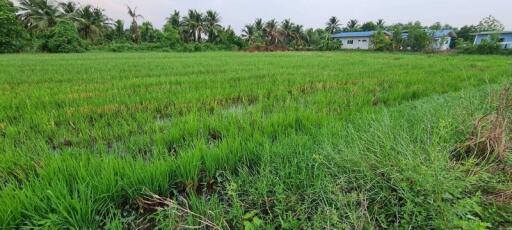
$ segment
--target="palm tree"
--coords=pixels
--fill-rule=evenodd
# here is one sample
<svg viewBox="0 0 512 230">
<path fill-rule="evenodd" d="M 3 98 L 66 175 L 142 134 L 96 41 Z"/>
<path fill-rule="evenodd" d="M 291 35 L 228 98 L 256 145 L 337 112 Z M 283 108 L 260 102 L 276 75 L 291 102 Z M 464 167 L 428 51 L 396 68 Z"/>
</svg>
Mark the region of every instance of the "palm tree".
<svg viewBox="0 0 512 230">
<path fill-rule="evenodd" d="M 294 24 L 292 27 L 290 35 L 293 39 L 293 46 L 296 48 L 303 47 L 304 43 L 304 41 L 308 39 L 306 34 L 304 33 L 302 25 Z"/>
<path fill-rule="evenodd" d="M 187 16 L 183 18 L 183 22 L 184 26 L 192 40 L 196 42 L 200 42 L 202 33 L 205 31 L 205 25 L 204 18 L 203 14 L 199 12 L 196 10 L 189 10 Z"/>
<path fill-rule="evenodd" d="M 208 41 L 210 42 L 214 42 L 218 34 L 218 33 L 222 28 L 223 27 L 219 24 L 221 20 L 221 18 L 217 12 L 216 11 L 208 10 L 206 13 L 204 20 L 206 24 L 206 28 L 208 35 Z"/>
<path fill-rule="evenodd" d="M 256 39 L 257 34 L 255 25 L 250 24 L 249 25 L 245 25 L 243 29 L 242 30 L 242 37 L 247 40 L 250 45 L 254 44 Z"/>
<path fill-rule="evenodd" d="M 80 7 L 76 2 L 70 1 L 68 2 L 59 2 L 58 4 L 64 14 L 69 15 L 73 15 Z"/>
<path fill-rule="evenodd" d="M 180 16 L 180 12 L 176 10 L 174 10 L 174 12 L 167 18 L 166 19 L 166 26 L 171 26 L 176 29 L 179 29 L 182 23 L 181 24 Z"/>
<path fill-rule="evenodd" d="M 268 45 L 275 45 L 279 43 L 282 39 L 282 34 L 278 27 L 278 22 L 274 19 L 271 20 L 265 23 L 265 27 L 263 29 L 264 33 L 266 36 Z"/>
<path fill-rule="evenodd" d="M 358 20 L 354 19 L 347 21 L 347 28 L 345 28 L 349 31 L 357 31 L 359 28 L 359 24 Z"/>
<path fill-rule="evenodd" d="M 57 4 L 55 4 L 49 0 L 20 0 L 19 4 L 20 14 L 21 19 L 25 25 L 28 30 L 34 33 L 42 32 L 56 25 L 58 21 L 62 19 L 64 15 Z"/>
<path fill-rule="evenodd" d="M 137 14 L 136 9 L 136 7 L 134 8 L 133 9 L 128 6 L 127 5 L 129 17 L 130 16 L 132 18 L 132 22 L 130 27 L 130 31 L 131 37 L 132 42 L 136 43 L 140 43 L 140 33 L 138 24 L 137 19 L 139 18 L 143 18 L 143 16 L 139 14 Z"/>
<path fill-rule="evenodd" d="M 255 33 L 255 37 L 260 40 L 264 40 L 265 39 L 264 28 L 264 23 L 262 19 L 261 18 L 257 18 L 254 23 Z"/>
<path fill-rule="evenodd" d="M 376 23 L 378 29 L 384 29 L 385 27 L 385 23 L 384 19 L 378 19 Z"/>
<path fill-rule="evenodd" d="M 328 23 L 327 21 L 325 30 L 331 34 L 333 34 L 341 30 L 341 24 L 338 18 L 334 16 L 330 18 L 329 17 Z"/>
<path fill-rule="evenodd" d="M 74 18 L 76 22 L 77 28 L 82 38 L 87 40 L 94 41 L 103 35 L 109 27 L 109 23 L 110 19 L 105 15 L 103 9 L 94 7 L 90 5 L 85 5 L 87 6 L 81 8 L 76 11 Z"/>
<path fill-rule="evenodd" d="M 294 23 L 289 19 L 285 19 L 281 24 L 281 31 L 286 44 L 288 44 L 290 41 L 290 39 L 293 27 L 294 27 Z"/>
<path fill-rule="evenodd" d="M 124 21 L 120 20 L 116 20 L 114 23 L 113 28 L 114 26 L 114 35 L 115 39 L 124 39 L 125 37 Z"/>
</svg>

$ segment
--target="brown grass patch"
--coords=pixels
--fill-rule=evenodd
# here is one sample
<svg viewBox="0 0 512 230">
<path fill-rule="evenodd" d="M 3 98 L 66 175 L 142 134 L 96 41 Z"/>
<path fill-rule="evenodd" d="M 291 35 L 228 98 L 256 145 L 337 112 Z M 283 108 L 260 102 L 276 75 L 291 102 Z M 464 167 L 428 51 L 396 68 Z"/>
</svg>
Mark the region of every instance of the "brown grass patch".
<svg viewBox="0 0 512 230">
<path fill-rule="evenodd" d="M 501 91 L 498 104 L 496 111 L 485 115 L 477 119 L 472 132 L 466 143 L 462 144 L 461 147 L 466 156 L 475 158 L 483 162 L 489 160 L 495 159 L 501 162 L 506 162 L 508 152 L 511 146 L 511 139 L 510 132 L 512 131 L 509 120 L 510 119 L 512 103 L 511 105 L 510 86 L 508 86 Z"/>
<path fill-rule="evenodd" d="M 140 208 L 146 213 L 155 213 L 163 211 L 167 211 L 172 212 L 172 217 L 181 220 L 180 222 L 186 223 L 186 220 L 191 218 L 201 224 L 198 226 L 189 226 L 183 225 L 179 226 L 179 229 L 183 228 L 188 229 L 188 228 L 197 229 L 224 229 L 214 223 L 204 216 L 200 215 L 190 210 L 187 200 L 183 198 L 179 199 L 179 202 L 169 198 L 159 196 L 150 192 L 146 192 L 144 196 L 138 199 L 137 203 Z M 151 226 L 150 222 L 145 221 L 145 224 L 141 224 L 140 229 L 148 227 L 152 227 Z"/>
</svg>

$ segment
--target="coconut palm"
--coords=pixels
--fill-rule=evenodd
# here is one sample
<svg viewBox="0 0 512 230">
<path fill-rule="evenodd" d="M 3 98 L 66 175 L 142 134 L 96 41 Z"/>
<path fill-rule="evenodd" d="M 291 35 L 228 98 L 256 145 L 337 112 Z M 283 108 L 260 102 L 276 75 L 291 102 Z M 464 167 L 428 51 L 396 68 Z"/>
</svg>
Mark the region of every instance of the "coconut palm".
<svg viewBox="0 0 512 230">
<path fill-rule="evenodd" d="M 184 27 L 188 34 L 191 39 L 192 40 L 196 42 L 201 42 L 201 36 L 204 31 L 205 31 L 205 27 L 206 27 L 204 19 L 204 15 L 196 10 L 189 10 L 187 15 L 183 19 L 183 23 Z"/>
<path fill-rule="evenodd" d="M 292 27 L 290 35 L 292 37 L 293 41 L 293 46 L 296 48 L 303 47 L 306 40 L 308 40 L 307 36 L 304 32 L 303 27 L 304 26 L 296 24 L 292 26 Z"/>
<path fill-rule="evenodd" d="M 49 0 L 20 0 L 19 5 L 20 12 L 19 14 L 21 19 L 25 25 L 28 30 L 34 33 L 42 32 L 56 25 L 58 21 L 62 19 L 64 15 L 57 4 Z"/>
<path fill-rule="evenodd" d="M 341 30 L 341 24 L 338 18 L 334 16 L 330 18 L 329 17 L 328 23 L 327 21 L 325 30 L 331 34 L 333 34 Z"/>
<path fill-rule="evenodd" d="M 359 30 L 359 24 L 358 20 L 354 19 L 347 21 L 347 28 L 345 28 L 349 31 L 355 31 Z"/>
<path fill-rule="evenodd" d="M 385 27 L 385 23 L 384 19 L 378 19 L 376 23 L 377 28 L 380 29 L 384 29 Z"/>
<path fill-rule="evenodd" d="M 291 35 L 293 27 L 294 27 L 294 23 L 289 19 L 285 19 L 281 24 L 281 29 L 280 27 L 283 37 L 284 41 L 288 44 L 290 41 L 292 35 Z"/>
<path fill-rule="evenodd" d="M 172 14 L 167 18 L 166 19 L 166 26 L 171 26 L 176 29 L 179 29 L 182 23 L 181 22 L 180 16 L 180 12 L 176 10 L 174 10 Z"/>
<path fill-rule="evenodd" d="M 263 29 L 265 36 L 266 36 L 268 45 L 275 45 L 282 41 L 283 36 L 278 26 L 278 22 L 274 19 L 270 20 L 265 23 L 265 27 Z"/>
<path fill-rule="evenodd" d="M 59 2 L 58 4 L 62 11 L 65 15 L 73 15 L 80 7 L 77 3 L 72 1 L 67 1 L 69 2 Z"/>
<path fill-rule="evenodd" d="M 219 31 L 221 31 L 222 27 L 220 24 L 221 18 L 217 12 L 216 11 L 208 10 L 205 15 L 204 19 L 206 26 L 206 30 L 208 34 L 208 41 L 213 43 L 218 35 Z"/>
<path fill-rule="evenodd" d="M 85 7 L 80 8 L 76 10 L 74 18 L 76 22 L 77 28 L 79 32 L 81 37 L 88 40 L 94 41 L 101 37 L 105 33 L 109 27 L 110 20 L 104 13 L 104 9 L 94 7 L 90 5 L 86 5 Z"/>
<path fill-rule="evenodd" d="M 256 38 L 260 40 L 264 40 L 265 39 L 264 28 L 264 23 L 262 19 L 261 18 L 257 18 L 254 23 L 255 35 Z"/>
<path fill-rule="evenodd" d="M 117 39 L 124 39 L 125 37 L 124 21 L 120 20 L 116 20 L 113 25 L 114 34 L 114 38 Z"/>
<path fill-rule="evenodd" d="M 245 25 L 243 29 L 242 30 L 242 37 L 247 40 L 249 44 L 254 44 L 256 39 L 257 33 L 256 28 L 254 25 L 250 24 L 249 25 Z"/>
<path fill-rule="evenodd" d="M 136 7 L 134 8 L 133 9 L 128 6 L 127 5 L 129 15 L 132 19 L 132 22 L 130 28 L 131 40 L 135 43 L 140 43 L 140 33 L 138 24 L 137 19 L 139 18 L 143 18 L 143 16 L 139 14 L 137 14 L 136 9 Z"/>
</svg>

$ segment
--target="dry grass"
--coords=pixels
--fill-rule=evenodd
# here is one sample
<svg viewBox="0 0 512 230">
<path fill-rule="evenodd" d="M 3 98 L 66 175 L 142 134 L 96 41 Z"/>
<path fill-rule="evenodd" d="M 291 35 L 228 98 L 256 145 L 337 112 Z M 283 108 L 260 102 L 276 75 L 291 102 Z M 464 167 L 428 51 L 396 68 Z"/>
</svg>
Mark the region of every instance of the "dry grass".
<svg viewBox="0 0 512 230">
<path fill-rule="evenodd" d="M 197 226 L 192 226 L 181 224 L 177 227 L 180 229 L 210 229 L 217 230 L 224 229 L 217 225 L 212 221 L 205 217 L 190 210 L 188 203 L 186 199 L 182 198 L 180 200 L 183 205 L 181 205 L 176 201 L 172 199 L 159 196 L 155 194 L 150 192 L 146 192 L 146 194 L 142 197 L 137 202 L 140 207 L 148 212 L 152 212 L 154 213 L 164 211 L 172 211 L 173 216 L 177 217 L 183 220 L 190 219 L 190 218 L 201 224 Z M 138 229 L 144 229 L 151 228 L 151 224 L 146 223 L 140 225 Z M 229 228 L 227 225 L 225 227 Z"/>
<path fill-rule="evenodd" d="M 511 138 L 510 133 L 512 128 L 509 122 L 511 111 L 511 103 L 510 86 L 506 86 L 500 93 L 498 105 L 496 111 L 485 115 L 476 120 L 474 128 L 467 142 L 462 145 L 463 152 L 468 156 L 483 162 L 494 159 L 500 162 L 506 162 L 508 152 L 511 146 Z"/>
</svg>

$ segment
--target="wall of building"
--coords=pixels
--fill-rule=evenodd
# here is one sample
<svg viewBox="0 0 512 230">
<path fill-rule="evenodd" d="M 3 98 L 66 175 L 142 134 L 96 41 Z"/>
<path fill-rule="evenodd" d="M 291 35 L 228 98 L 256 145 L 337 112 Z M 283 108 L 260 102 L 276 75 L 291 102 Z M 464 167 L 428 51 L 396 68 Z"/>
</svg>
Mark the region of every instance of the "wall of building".
<svg viewBox="0 0 512 230">
<path fill-rule="evenodd" d="M 337 38 L 338 41 L 341 42 L 342 45 L 342 49 L 358 49 L 367 50 L 371 48 L 370 41 L 370 37 L 348 37 L 346 38 Z"/>
<path fill-rule="evenodd" d="M 500 42 L 503 48 L 512 49 L 512 33 L 508 33 L 504 34 L 500 34 L 499 37 L 501 41 Z M 485 40 L 489 39 L 491 35 L 487 34 L 480 34 L 475 37 L 474 45 L 475 44 L 479 44 L 484 40 Z"/>
<path fill-rule="evenodd" d="M 443 38 L 435 38 L 433 44 L 432 43 L 432 48 L 435 50 L 444 51 L 450 49 L 450 44 L 451 38 L 449 37 L 445 37 Z"/>
</svg>

